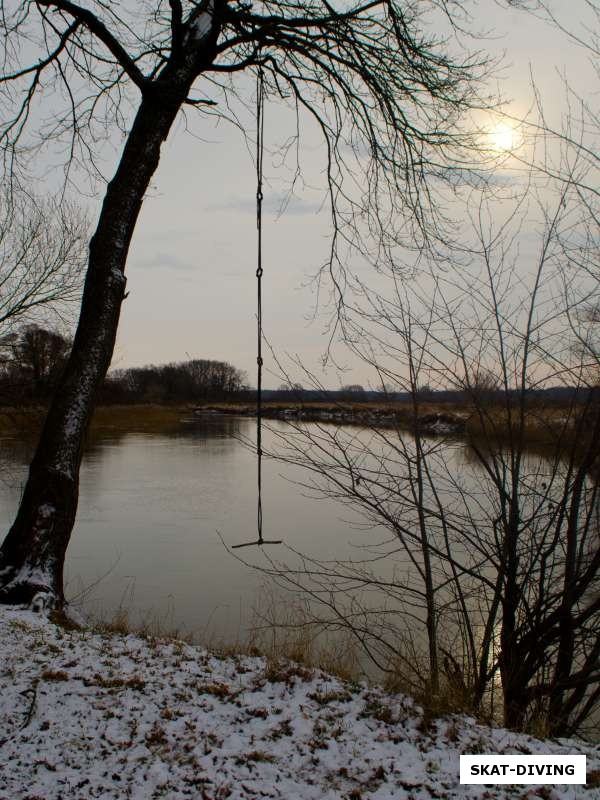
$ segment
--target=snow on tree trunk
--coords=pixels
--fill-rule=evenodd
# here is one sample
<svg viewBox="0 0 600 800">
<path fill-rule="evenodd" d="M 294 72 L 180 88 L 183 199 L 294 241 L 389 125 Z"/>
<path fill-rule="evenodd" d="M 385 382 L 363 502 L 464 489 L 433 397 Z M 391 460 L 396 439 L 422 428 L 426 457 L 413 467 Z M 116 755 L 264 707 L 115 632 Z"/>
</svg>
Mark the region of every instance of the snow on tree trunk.
<svg viewBox="0 0 600 800">
<path fill-rule="evenodd" d="M 92 414 L 97 392 L 111 361 L 125 287 L 124 268 L 133 231 L 149 182 L 159 163 L 161 144 L 166 138 L 189 88 L 190 80 L 181 84 L 171 84 L 168 91 L 153 91 L 143 97 L 125 146 L 117 172 L 108 186 L 96 231 L 90 243 L 89 261 L 79 322 L 71 354 L 51 405 L 30 470 L 22 501 L 15 521 L 0 549 L 0 603 L 30 603 L 37 596 L 36 603 L 57 606 L 64 604 L 63 583 L 63 564 L 77 509 L 80 464 L 85 436 Z"/>
</svg>

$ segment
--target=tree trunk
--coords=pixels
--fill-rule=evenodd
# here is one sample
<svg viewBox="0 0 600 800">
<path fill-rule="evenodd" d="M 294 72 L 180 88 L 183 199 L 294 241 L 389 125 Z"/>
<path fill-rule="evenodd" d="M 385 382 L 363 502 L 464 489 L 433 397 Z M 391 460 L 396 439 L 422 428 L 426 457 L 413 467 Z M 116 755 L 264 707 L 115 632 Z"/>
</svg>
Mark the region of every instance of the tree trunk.
<svg viewBox="0 0 600 800">
<path fill-rule="evenodd" d="M 65 554 L 75 519 L 78 501 L 79 472 L 85 436 L 94 408 L 95 398 L 111 361 L 125 287 L 124 269 L 131 238 L 146 190 L 159 162 L 161 147 L 187 94 L 191 80 L 168 84 L 162 91 L 154 87 L 143 96 L 114 178 L 108 185 L 97 228 L 89 246 L 89 258 L 80 316 L 71 354 L 62 377 L 58 384 L 30 469 L 23 497 L 14 523 L 0 549 L 0 603 L 29 603 L 40 593 L 40 601 L 47 606 L 64 604 L 63 569 Z"/>
</svg>

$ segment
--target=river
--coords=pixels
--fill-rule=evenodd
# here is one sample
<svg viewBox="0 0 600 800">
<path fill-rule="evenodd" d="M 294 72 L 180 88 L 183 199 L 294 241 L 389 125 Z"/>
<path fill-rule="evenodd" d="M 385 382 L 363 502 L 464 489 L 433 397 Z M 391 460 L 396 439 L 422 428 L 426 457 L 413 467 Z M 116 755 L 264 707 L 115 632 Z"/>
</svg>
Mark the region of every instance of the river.
<svg viewBox="0 0 600 800">
<path fill-rule="evenodd" d="M 183 424 L 174 434 L 102 434 L 86 449 L 81 474 L 79 511 L 66 562 L 66 594 L 86 612 L 109 619 L 121 608 L 128 610 L 132 624 L 150 623 L 191 634 L 202 640 L 231 644 L 243 639 L 257 603 L 263 603 L 264 576 L 237 560 L 225 547 L 256 539 L 256 467 L 254 454 L 239 439 L 254 436 L 254 419 L 219 417 Z M 293 469 L 267 461 L 263 467 L 264 534 L 269 539 L 283 539 L 284 545 L 269 548 L 269 556 L 282 557 L 288 547 L 325 557 L 349 551 L 360 539 L 336 504 L 307 497 L 293 482 Z M 31 446 L 16 437 L 5 437 L 1 442 L 0 469 L 0 526 L 5 531 L 14 516 L 23 488 Z M 258 548 L 238 551 L 246 560 L 262 563 Z M 281 429 L 286 423 L 273 422 L 273 429 Z M 267 430 L 264 445 L 270 446 Z"/>
</svg>

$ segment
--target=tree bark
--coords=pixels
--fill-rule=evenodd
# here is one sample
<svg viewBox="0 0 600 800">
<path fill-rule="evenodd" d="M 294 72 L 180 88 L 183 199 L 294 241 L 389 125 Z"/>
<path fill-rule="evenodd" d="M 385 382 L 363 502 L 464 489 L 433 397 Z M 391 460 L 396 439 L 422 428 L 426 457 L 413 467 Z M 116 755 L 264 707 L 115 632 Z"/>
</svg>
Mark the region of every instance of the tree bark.
<svg viewBox="0 0 600 800">
<path fill-rule="evenodd" d="M 97 227 L 89 247 L 89 259 L 78 326 L 69 360 L 54 396 L 30 469 L 22 500 L 14 523 L 0 549 L 0 603 L 30 603 L 39 593 L 42 604 L 58 606 L 64 604 L 63 565 L 77 510 L 80 466 L 86 432 L 93 412 L 96 395 L 111 361 L 126 282 L 124 272 L 130 242 L 146 190 L 159 162 L 161 147 L 188 92 L 194 75 L 189 75 L 188 80 L 173 81 L 157 86 L 158 81 L 143 95 L 114 178 L 108 185 Z"/>
</svg>

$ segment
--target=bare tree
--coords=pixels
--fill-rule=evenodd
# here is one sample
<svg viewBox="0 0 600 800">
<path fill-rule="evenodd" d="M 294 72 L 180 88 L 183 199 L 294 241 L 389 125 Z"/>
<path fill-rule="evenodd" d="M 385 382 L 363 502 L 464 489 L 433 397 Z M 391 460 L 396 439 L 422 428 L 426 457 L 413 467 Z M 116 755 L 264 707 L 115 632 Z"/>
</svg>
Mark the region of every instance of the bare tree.
<svg viewBox="0 0 600 800">
<path fill-rule="evenodd" d="M 358 401 L 363 400 L 365 395 L 365 391 L 364 387 L 360 384 L 349 384 L 345 385 L 342 385 L 339 391 L 343 395 L 345 399 L 352 401 Z"/>
<path fill-rule="evenodd" d="M 585 308 L 598 302 L 600 275 L 581 266 L 597 264 L 599 248 L 597 195 L 589 187 L 595 158 L 565 140 L 563 154 L 570 170 L 554 183 L 552 196 L 546 181 L 537 192 L 531 180 L 502 221 L 484 198 L 471 211 L 474 234 L 468 265 L 444 275 L 436 271 L 411 284 L 401 284 L 391 271 L 389 292 L 376 294 L 357 283 L 354 311 L 346 317 L 352 351 L 373 368 L 378 379 L 400 385 L 412 397 L 414 421 L 418 422 L 422 382 L 457 382 L 469 398 L 468 442 L 423 436 L 417 423 L 409 431 L 372 426 L 362 430 L 296 425 L 272 431 L 279 439 L 276 457 L 307 469 L 306 488 L 357 510 L 369 535 L 358 557 L 323 562 L 303 553 L 295 563 L 270 563 L 269 572 L 285 586 L 304 591 L 313 603 L 314 622 L 327 628 L 349 630 L 384 673 L 401 677 L 404 687 L 428 699 L 442 690 L 458 696 L 457 705 L 500 716 L 505 725 L 555 736 L 583 732 L 600 706 L 600 484 L 600 405 L 582 353 L 574 353 L 573 342 L 585 339 Z M 540 236 L 528 266 L 519 250 L 519 233 L 527 203 L 538 208 Z M 560 404 L 550 400 L 559 390 Z"/>
<path fill-rule="evenodd" d="M 342 299 L 344 277 L 340 243 L 357 246 L 366 257 L 374 252 L 361 232 L 373 235 L 378 260 L 401 241 L 423 244 L 440 223 L 432 193 L 437 183 L 465 164 L 460 152 L 464 142 L 455 123 L 475 99 L 476 82 L 486 67 L 480 55 L 449 56 L 441 37 L 426 33 L 423 19 L 415 4 L 381 0 L 334 7 L 329 2 L 265 0 L 251 5 L 240 0 L 160 1 L 151 8 L 93 2 L 81 6 L 71 0 L 39 0 L 34 3 L 2 3 L 1 30 L 5 55 L 2 66 L 4 120 L 0 132 L 4 164 L 19 177 L 18 164 L 42 138 L 68 153 L 67 176 L 75 163 L 98 169 L 96 155 L 105 137 L 120 129 L 125 139 L 120 161 L 106 191 L 96 231 L 92 237 L 80 318 L 70 358 L 41 434 L 17 517 L 0 550 L 0 600 L 26 603 L 40 591 L 51 605 L 63 603 L 63 563 L 77 508 L 79 471 L 84 437 L 98 391 L 111 359 L 125 286 L 124 271 L 131 239 L 143 199 L 159 161 L 161 147 L 183 107 L 223 117 L 247 85 L 237 79 L 246 71 L 262 70 L 266 94 L 314 120 L 324 140 L 333 234 L 329 264 L 339 305 Z M 459 5 L 442 1 L 422 4 L 452 25 L 463 26 Z M 60 106 L 48 118 L 35 113 L 45 101 Z M 42 118 L 41 128 L 32 130 L 33 121 Z"/>
<path fill-rule="evenodd" d="M 462 389 L 465 401 L 473 404 L 478 407 L 488 404 L 492 404 L 498 401 L 498 394 L 502 389 L 502 382 L 501 377 L 487 368 L 477 364 L 473 364 L 466 374 L 455 382 L 458 387 Z"/>
<path fill-rule="evenodd" d="M 70 347 L 70 341 L 59 333 L 38 325 L 32 324 L 24 327 L 16 333 L 4 338 L 3 352 L 7 355 L 4 365 L 2 381 L 8 383 L 13 392 L 18 392 L 23 400 L 47 401 L 64 367 Z"/>
<path fill-rule="evenodd" d="M 33 322 L 51 324 L 63 321 L 73 303 L 80 298 L 87 242 L 88 224 L 84 215 L 72 204 L 51 199 L 41 200 L 23 191 L 5 191 L 0 198 L 0 334 L 4 337 L 11 335 L 16 328 Z"/>
</svg>

